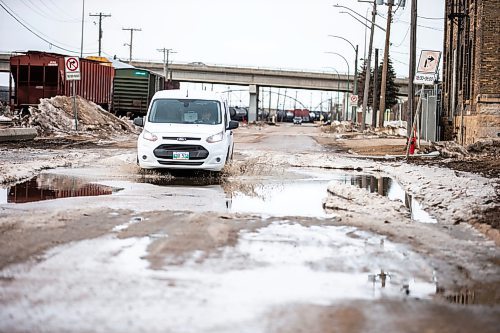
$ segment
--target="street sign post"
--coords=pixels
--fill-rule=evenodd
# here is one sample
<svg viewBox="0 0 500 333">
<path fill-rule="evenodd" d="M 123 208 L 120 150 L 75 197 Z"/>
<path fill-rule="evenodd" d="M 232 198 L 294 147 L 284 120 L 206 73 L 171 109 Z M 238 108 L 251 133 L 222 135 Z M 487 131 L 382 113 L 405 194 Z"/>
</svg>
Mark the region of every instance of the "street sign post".
<svg viewBox="0 0 500 333">
<path fill-rule="evenodd" d="M 424 91 L 425 85 L 433 85 L 435 81 L 437 72 L 439 65 L 441 53 L 440 51 L 423 50 L 421 53 L 413 83 L 422 85 L 421 92 L 415 112 L 414 118 L 412 122 L 406 153 L 406 159 L 408 159 L 410 152 L 410 147 L 414 141 L 414 137 L 419 134 L 418 124 L 419 114 L 422 102 L 422 96 Z M 418 140 L 420 143 L 420 135 Z M 418 143 L 418 148 L 421 145 Z"/>
<path fill-rule="evenodd" d="M 67 81 L 71 81 L 72 86 L 73 102 L 73 106 L 75 122 L 75 130 L 78 131 L 78 118 L 77 114 L 76 95 L 76 90 L 75 81 L 81 79 L 80 70 L 80 62 L 78 57 L 65 57 L 64 59 L 66 79 Z"/>
<path fill-rule="evenodd" d="M 433 85 L 436 78 L 436 74 L 439 66 L 441 51 L 422 50 L 418 64 L 416 73 L 414 79 L 415 84 L 429 85 Z"/>
</svg>

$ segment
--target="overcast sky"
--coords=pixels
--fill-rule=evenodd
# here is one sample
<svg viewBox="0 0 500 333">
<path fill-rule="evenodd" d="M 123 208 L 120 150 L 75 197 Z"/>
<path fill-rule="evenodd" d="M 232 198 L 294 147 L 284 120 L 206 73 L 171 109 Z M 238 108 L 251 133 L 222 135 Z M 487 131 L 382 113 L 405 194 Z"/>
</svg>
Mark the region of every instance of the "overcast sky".
<svg viewBox="0 0 500 333">
<path fill-rule="evenodd" d="M 98 18 L 88 15 L 100 13 L 112 15 L 102 20 L 103 33 L 102 48 L 105 56 L 129 59 L 129 50 L 130 32 L 121 28 L 136 28 L 142 30 L 134 33 L 133 59 L 161 61 L 163 56 L 157 49 L 170 48 L 177 52 L 170 57 L 173 62 L 202 62 L 208 64 L 218 64 L 322 71 L 332 71 L 331 66 L 341 73 L 348 73 L 347 63 L 342 57 L 324 52 L 338 52 L 348 60 L 350 73 L 354 72 L 354 51 L 347 42 L 327 35 L 339 35 L 359 45 L 359 58 L 363 58 L 365 45 L 368 41 L 369 33 L 362 24 L 349 15 L 339 12 L 348 10 L 332 6 L 338 4 L 350 8 L 363 16 L 370 17 L 371 4 L 349 0 L 116 0 L 85 0 L 84 33 L 84 55 L 96 55 L 98 48 Z M 58 49 L 55 45 L 80 53 L 81 34 L 82 0 L 0 0 L 0 4 L 50 43 L 42 40 L 20 24 L 0 7 L 0 52 L 27 50 L 43 50 L 66 54 L 70 52 Z M 419 0 L 418 56 L 421 49 L 442 50 L 444 0 Z M 399 8 L 396 12 L 391 34 L 391 55 L 398 77 L 408 76 L 410 4 L 412 0 L 406 0 L 406 8 Z M 385 32 L 375 29 L 374 47 L 380 48 L 380 59 L 383 54 Z M 378 6 L 377 24 L 386 28 L 387 5 Z"/>
</svg>

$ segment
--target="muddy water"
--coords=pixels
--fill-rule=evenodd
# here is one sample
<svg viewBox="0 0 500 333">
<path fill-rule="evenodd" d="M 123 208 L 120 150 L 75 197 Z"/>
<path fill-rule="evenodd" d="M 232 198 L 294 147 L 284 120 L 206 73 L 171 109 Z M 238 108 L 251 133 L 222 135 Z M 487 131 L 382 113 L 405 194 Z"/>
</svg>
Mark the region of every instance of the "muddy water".
<svg viewBox="0 0 500 333">
<path fill-rule="evenodd" d="M 174 235 L 167 234 L 162 237 L 119 238 L 114 235 L 77 242 L 52 249 L 36 263 L 13 266 L 0 272 L 1 276 L 0 328 L 30 331 L 42 326 L 48 331 L 72 331 L 75 319 L 86 318 L 79 322 L 79 331 L 114 332 L 213 332 L 217 331 L 250 332 L 265 332 L 269 313 L 274 308 L 299 304 L 326 306 L 354 301 L 418 299 L 429 299 L 436 293 L 436 282 L 432 268 L 422 258 L 405 247 L 391 242 L 384 237 L 361 231 L 352 227 L 326 226 L 306 226 L 287 220 L 278 220 L 253 232 L 241 231 L 235 246 L 225 246 L 208 256 L 201 250 L 192 252 L 182 265 L 169 265 L 153 270 L 145 258 L 152 242 L 168 242 Z M 148 219 L 137 220 L 133 223 L 142 223 Z M 23 297 L 19 297 L 18 290 L 22 290 Z M 32 311 L 24 311 L 28 306 Z"/>
<path fill-rule="evenodd" d="M 94 183 L 89 183 L 81 178 L 47 173 L 43 173 L 38 176 L 9 188 L 0 190 L 0 203 L 23 203 L 74 197 L 96 196 L 109 195 L 119 191 L 120 189 Z"/>
<path fill-rule="evenodd" d="M 225 194 L 217 196 L 219 201 L 224 200 L 224 204 L 218 206 L 217 210 L 221 209 L 233 213 L 245 213 L 260 214 L 266 216 L 293 216 L 326 217 L 330 216 L 323 210 L 323 201 L 327 195 L 327 187 L 330 182 L 353 185 L 387 197 L 391 200 L 401 201 L 411 212 L 412 219 L 419 222 L 428 223 L 437 223 L 435 219 L 422 209 L 419 203 L 402 189 L 400 185 L 390 177 L 377 176 L 357 173 L 323 172 L 312 169 L 292 169 L 290 175 L 284 179 L 266 178 L 251 181 L 247 180 L 238 180 L 241 184 L 235 189 L 227 185 L 226 181 L 211 173 L 202 172 L 192 173 L 179 173 L 174 177 L 170 176 L 143 178 L 138 181 L 161 187 L 163 190 L 167 189 L 183 190 L 209 188 L 214 189 L 218 188 Z M 133 187 L 133 183 L 126 182 L 112 183 L 116 186 L 108 186 L 89 182 L 79 177 L 47 173 L 43 173 L 38 176 L 25 182 L 6 189 L 0 189 L 0 203 L 23 203 L 44 200 L 83 196 L 91 196 L 110 195 L 118 192 L 124 187 Z M 190 209 L 189 201 L 178 204 L 183 209 Z M 206 195 L 211 196 L 210 192 L 200 192 L 201 196 Z M 199 206 L 199 201 L 192 201 L 194 206 Z M 211 210 L 215 208 L 211 204 L 206 210 Z M 180 195 L 178 200 L 185 200 L 184 196 Z"/>
</svg>

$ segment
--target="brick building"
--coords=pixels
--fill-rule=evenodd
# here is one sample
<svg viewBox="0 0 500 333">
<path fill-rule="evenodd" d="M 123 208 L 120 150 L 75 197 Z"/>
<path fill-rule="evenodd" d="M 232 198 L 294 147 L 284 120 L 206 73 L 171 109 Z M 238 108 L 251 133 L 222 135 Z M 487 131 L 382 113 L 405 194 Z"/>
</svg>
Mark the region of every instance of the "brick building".
<svg viewBox="0 0 500 333">
<path fill-rule="evenodd" d="M 490 138 L 500 136 L 500 0 L 446 0 L 443 69 L 443 108 L 441 116 L 441 123 L 443 130 L 443 139 L 456 141 L 463 144 L 473 143 L 481 138 Z"/>
</svg>

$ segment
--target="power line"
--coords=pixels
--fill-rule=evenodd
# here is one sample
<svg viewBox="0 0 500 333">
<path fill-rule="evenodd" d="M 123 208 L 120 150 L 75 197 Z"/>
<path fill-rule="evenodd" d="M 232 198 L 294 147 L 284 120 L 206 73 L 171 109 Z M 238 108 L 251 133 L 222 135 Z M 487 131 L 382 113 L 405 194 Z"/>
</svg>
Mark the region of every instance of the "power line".
<svg viewBox="0 0 500 333">
<path fill-rule="evenodd" d="M 410 26 L 408 26 L 408 28 L 403 39 L 399 44 L 394 46 L 395 48 L 396 46 L 396 48 L 401 46 L 405 41 L 407 37 L 410 30 Z"/>
<path fill-rule="evenodd" d="M 0 1 L 0 7 L 2 7 L 6 12 L 8 14 L 13 18 L 26 29 L 34 35 L 40 39 L 44 41 L 50 45 L 62 50 L 73 53 L 79 53 L 79 51 L 77 51 L 65 48 L 58 45 L 52 42 L 46 38 L 42 36 L 44 34 L 37 32 L 34 31 L 34 28 L 30 28 L 28 25 L 21 21 L 21 19 L 16 16 L 15 12 L 11 9 L 1 0 Z M 96 52 L 88 52 L 84 54 L 91 54 Z"/>
<path fill-rule="evenodd" d="M 80 21 L 76 19 L 68 20 L 63 20 L 56 17 L 50 13 L 52 11 L 45 3 L 41 2 L 44 6 L 48 8 L 48 12 L 47 9 L 42 9 L 37 3 L 39 2 L 35 2 L 32 0 L 20 0 L 22 4 L 28 8 L 30 10 L 41 17 L 52 21 L 65 22 L 76 22 Z M 28 1 L 29 3 L 25 2 Z"/>
<path fill-rule="evenodd" d="M 443 20 L 446 18 L 440 17 L 430 17 L 418 16 L 418 18 L 420 18 L 430 20 Z"/>
<path fill-rule="evenodd" d="M 55 9 L 56 8 L 61 13 L 66 16 L 72 17 L 72 14 L 69 13 L 57 5 L 54 1 L 55 0 L 49 0 L 49 1 Z M 73 18 L 71 19 L 77 21 L 80 19 L 78 18 Z"/>
</svg>

